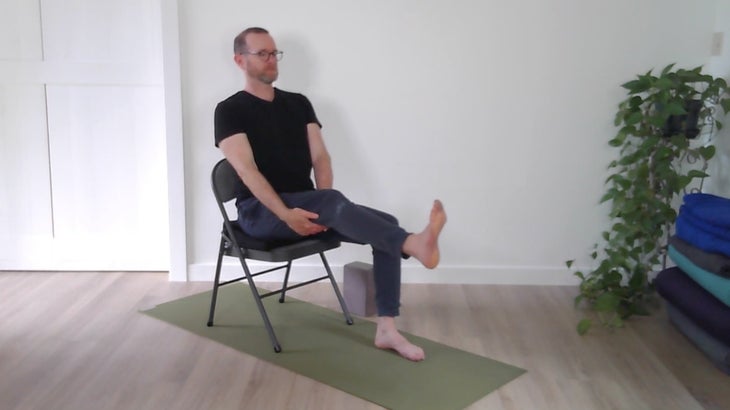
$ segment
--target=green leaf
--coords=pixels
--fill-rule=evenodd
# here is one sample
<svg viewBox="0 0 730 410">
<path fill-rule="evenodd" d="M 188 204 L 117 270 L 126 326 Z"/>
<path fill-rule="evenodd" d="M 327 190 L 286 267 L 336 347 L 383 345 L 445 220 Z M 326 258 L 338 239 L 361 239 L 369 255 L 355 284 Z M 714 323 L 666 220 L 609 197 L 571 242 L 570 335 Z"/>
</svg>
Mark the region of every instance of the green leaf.
<svg viewBox="0 0 730 410">
<path fill-rule="evenodd" d="M 613 140 L 609 141 L 609 145 L 616 147 L 622 145 L 626 139 L 628 135 L 627 134 L 624 130 L 622 130 L 618 132 L 616 136 Z M 614 146 L 614 142 L 615 140 L 615 144 Z"/>
<path fill-rule="evenodd" d="M 617 315 L 616 314 L 608 323 L 608 325 L 613 328 L 616 328 L 623 327 L 623 320 Z"/>
<path fill-rule="evenodd" d="M 670 89 L 674 86 L 674 82 L 669 79 L 665 77 L 661 78 L 659 78 L 655 84 L 655 87 L 661 90 L 665 90 Z"/>
<path fill-rule="evenodd" d="M 597 298 L 594 305 L 594 310 L 601 312 L 611 312 L 615 311 L 618 306 L 620 302 L 620 298 L 616 295 L 612 293 L 608 292 L 604 293 Z"/>
<path fill-rule="evenodd" d="M 638 290 L 642 288 L 646 279 L 646 275 L 641 272 L 635 272 L 631 277 L 629 281 L 629 285 L 631 289 L 633 289 Z"/>
<path fill-rule="evenodd" d="M 639 96 L 633 96 L 629 101 L 629 106 L 632 108 L 636 108 L 640 106 L 643 102 L 643 99 Z"/>
<path fill-rule="evenodd" d="M 671 115 L 679 115 L 686 114 L 687 112 L 684 107 L 680 104 L 675 102 L 672 102 L 663 107 L 663 112 L 667 113 Z"/>
<path fill-rule="evenodd" d="M 575 297 L 574 302 L 574 308 L 578 308 L 578 307 L 582 301 L 584 297 L 584 295 L 583 294 L 579 294 L 579 295 Z"/>
<path fill-rule="evenodd" d="M 623 127 L 622 127 L 620 131 L 618 132 L 628 135 L 637 135 L 638 130 L 633 126 L 628 125 Z"/>
<path fill-rule="evenodd" d="M 622 189 L 627 190 L 631 187 L 631 181 L 623 177 L 616 177 L 615 179 L 614 177 L 614 182 L 622 188 Z"/>
<path fill-rule="evenodd" d="M 651 80 L 650 82 L 647 72 L 647 76 L 643 76 L 636 80 L 630 81 L 622 85 L 623 88 L 629 90 L 629 94 L 637 94 L 648 90 L 651 86 Z"/>
<path fill-rule="evenodd" d="M 704 146 L 699 148 L 698 150 L 700 154 L 704 160 L 708 160 L 714 157 L 716 150 L 715 146 L 711 145 L 707 146 Z"/>
<path fill-rule="evenodd" d="M 571 268 L 574 262 L 574 260 L 569 260 L 565 262 L 567 267 L 567 268 Z"/>
<path fill-rule="evenodd" d="M 670 139 L 671 144 L 678 148 L 682 149 L 687 148 L 689 144 L 689 140 L 684 135 L 678 134 L 674 134 Z"/>
<path fill-rule="evenodd" d="M 704 178 L 709 176 L 709 174 L 699 170 L 690 170 L 687 175 L 690 178 Z"/>
<path fill-rule="evenodd" d="M 622 279 L 622 275 L 619 273 L 614 271 L 606 275 L 604 275 L 604 283 L 610 286 L 619 286 Z"/>
<path fill-rule="evenodd" d="M 691 183 L 691 178 L 687 176 L 679 176 L 677 180 L 676 184 L 672 184 L 671 191 L 674 192 L 678 192 L 683 189 Z"/>
<path fill-rule="evenodd" d="M 634 111 L 625 118 L 625 120 L 626 124 L 630 126 L 639 123 L 643 117 L 642 113 L 639 111 Z"/>
<path fill-rule="evenodd" d="M 619 126 L 622 122 L 623 117 L 623 113 L 620 111 L 619 111 L 616 116 L 614 121 L 614 125 L 617 126 Z"/>
<path fill-rule="evenodd" d="M 667 116 L 663 115 L 653 115 L 648 117 L 648 122 L 652 125 L 656 127 L 663 127 L 665 124 L 667 120 Z"/>
<path fill-rule="evenodd" d="M 674 152 L 671 148 L 667 147 L 659 147 L 656 151 L 654 158 L 656 160 L 664 161 L 669 160 L 671 160 L 672 157 Z"/>
<path fill-rule="evenodd" d="M 616 196 L 618 192 L 616 189 L 613 188 L 603 195 L 599 202 L 601 204 L 610 200 L 613 200 Z"/>
<path fill-rule="evenodd" d="M 674 67 L 676 63 L 673 63 L 668 65 L 662 70 L 661 75 L 663 77 L 669 73 L 673 67 Z"/>
<path fill-rule="evenodd" d="M 592 325 L 592 321 L 589 319 L 583 319 L 578 323 L 577 327 L 577 331 L 579 335 L 585 335 L 588 331 Z"/>
</svg>

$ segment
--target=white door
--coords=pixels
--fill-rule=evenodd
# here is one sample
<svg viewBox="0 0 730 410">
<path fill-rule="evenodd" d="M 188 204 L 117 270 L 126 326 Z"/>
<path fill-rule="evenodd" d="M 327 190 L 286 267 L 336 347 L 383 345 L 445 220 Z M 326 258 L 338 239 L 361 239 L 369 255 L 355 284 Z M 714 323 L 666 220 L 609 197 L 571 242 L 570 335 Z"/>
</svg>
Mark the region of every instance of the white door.
<svg viewBox="0 0 730 410">
<path fill-rule="evenodd" d="M 0 0 L 0 270 L 167 270 L 169 265 L 164 101 L 162 63 L 160 3 L 153 0 Z"/>
</svg>

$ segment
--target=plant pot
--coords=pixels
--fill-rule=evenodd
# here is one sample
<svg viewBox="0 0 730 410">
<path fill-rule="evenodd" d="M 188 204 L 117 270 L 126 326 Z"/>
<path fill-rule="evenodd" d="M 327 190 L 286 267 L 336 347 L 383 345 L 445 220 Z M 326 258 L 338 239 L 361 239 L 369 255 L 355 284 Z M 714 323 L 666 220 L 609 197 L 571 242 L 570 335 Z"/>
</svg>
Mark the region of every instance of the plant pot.
<svg viewBox="0 0 730 410">
<path fill-rule="evenodd" d="M 699 100 L 690 100 L 686 102 L 685 107 L 687 114 L 675 115 L 670 115 L 662 131 L 664 137 L 670 137 L 677 134 L 683 134 L 689 139 L 694 139 L 699 135 L 700 129 L 698 128 L 699 116 L 700 111 L 703 105 L 703 102 Z"/>
</svg>

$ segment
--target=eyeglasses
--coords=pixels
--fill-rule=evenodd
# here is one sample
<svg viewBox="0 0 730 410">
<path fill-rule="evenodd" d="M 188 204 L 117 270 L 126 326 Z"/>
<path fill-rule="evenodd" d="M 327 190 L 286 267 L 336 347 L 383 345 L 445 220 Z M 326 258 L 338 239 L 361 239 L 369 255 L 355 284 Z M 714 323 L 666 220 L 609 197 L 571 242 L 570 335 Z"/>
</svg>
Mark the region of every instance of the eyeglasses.
<svg viewBox="0 0 730 410">
<path fill-rule="evenodd" d="M 256 52 L 243 52 L 240 54 L 247 55 L 254 55 L 266 63 L 273 56 L 277 61 L 281 61 L 283 57 L 283 51 L 277 50 L 271 52 L 263 51 L 264 50 Z"/>
</svg>

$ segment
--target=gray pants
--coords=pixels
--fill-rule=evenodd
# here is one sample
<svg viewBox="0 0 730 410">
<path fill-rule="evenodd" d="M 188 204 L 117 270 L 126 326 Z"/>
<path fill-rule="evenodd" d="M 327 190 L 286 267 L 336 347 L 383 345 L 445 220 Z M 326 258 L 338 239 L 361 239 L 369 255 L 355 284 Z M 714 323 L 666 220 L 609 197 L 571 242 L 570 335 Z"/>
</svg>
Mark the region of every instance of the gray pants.
<svg viewBox="0 0 730 410">
<path fill-rule="evenodd" d="M 281 200 L 290 208 L 300 208 L 320 215 L 314 222 L 327 227 L 328 231 L 322 234 L 346 242 L 362 244 L 368 244 L 372 247 L 374 278 L 376 293 L 376 303 L 379 316 L 398 316 L 400 304 L 401 257 L 407 257 L 402 254 L 402 246 L 409 233 L 400 227 L 396 218 L 384 212 L 353 203 L 337 190 L 328 189 L 293 193 L 280 193 Z M 253 237 L 261 239 L 295 239 L 301 237 L 271 212 L 254 197 L 238 202 L 239 223 L 244 232 Z"/>
</svg>

